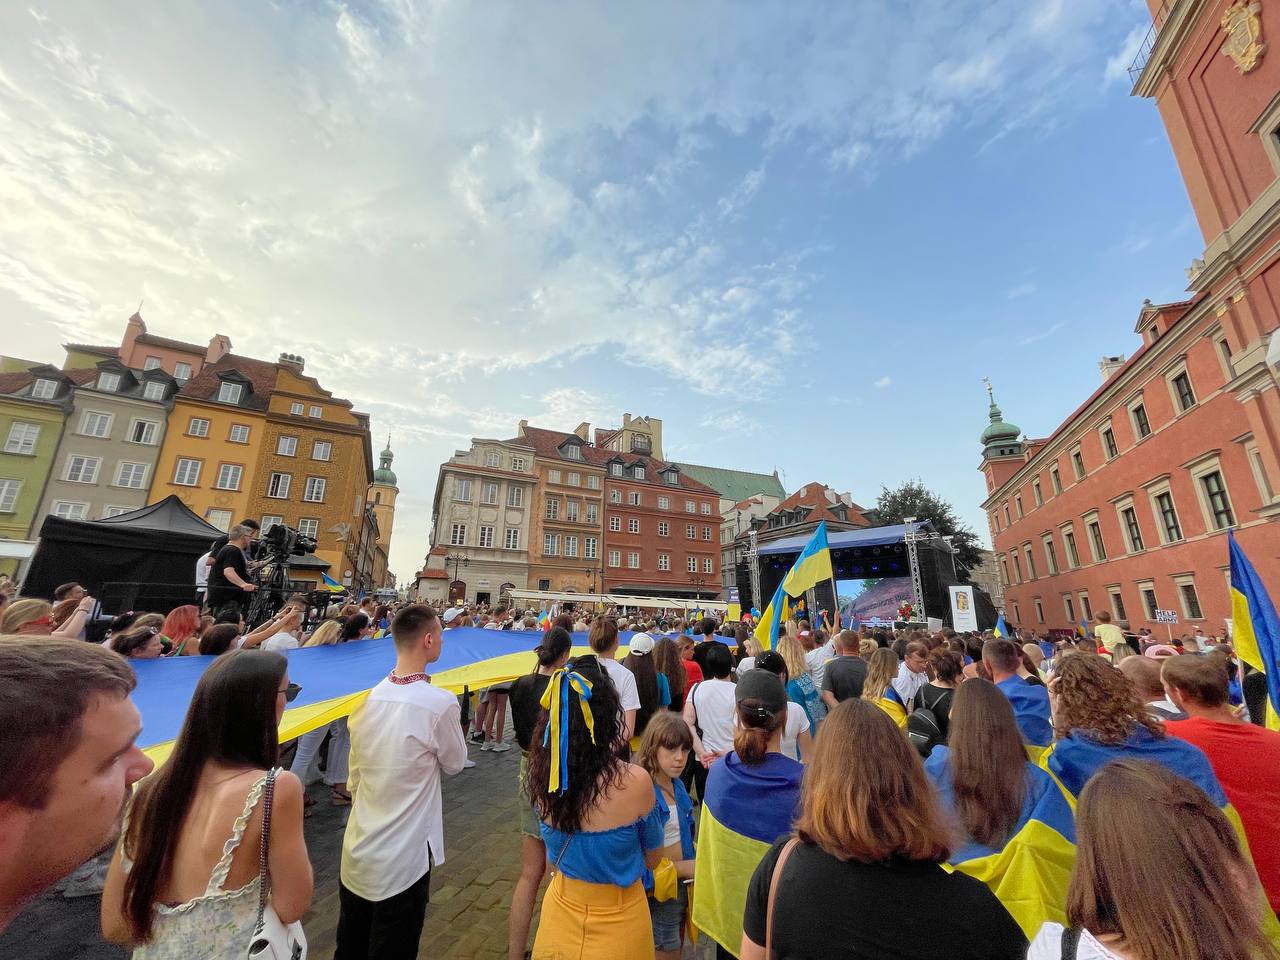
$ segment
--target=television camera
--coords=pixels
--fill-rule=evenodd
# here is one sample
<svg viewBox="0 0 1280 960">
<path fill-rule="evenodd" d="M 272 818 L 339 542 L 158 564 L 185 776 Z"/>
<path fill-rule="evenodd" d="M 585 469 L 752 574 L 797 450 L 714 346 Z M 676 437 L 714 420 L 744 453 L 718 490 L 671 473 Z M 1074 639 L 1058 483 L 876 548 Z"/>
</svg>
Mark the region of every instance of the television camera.
<svg viewBox="0 0 1280 960">
<path fill-rule="evenodd" d="M 289 595 L 288 566 L 292 557 L 312 555 L 318 546 L 317 540 L 281 523 L 275 523 L 260 536 L 258 552 L 259 567 L 256 579 L 257 587 L 245 617 L 247 626 L 251 630 L 272 618 L 284 604 Z"/>
</svg>

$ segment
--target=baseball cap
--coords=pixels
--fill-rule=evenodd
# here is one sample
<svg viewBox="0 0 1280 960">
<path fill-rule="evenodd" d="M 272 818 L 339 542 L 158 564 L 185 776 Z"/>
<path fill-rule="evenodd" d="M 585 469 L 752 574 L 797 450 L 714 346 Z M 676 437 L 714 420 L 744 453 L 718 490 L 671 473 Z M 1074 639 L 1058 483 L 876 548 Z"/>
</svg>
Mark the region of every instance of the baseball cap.
<svg viewBox="0 0 1280 960">
<path fill-rule="evenodd" d="M 453 607 L 443 611 L 442 620 L 445 625 L 451 624 L 455 620 L 463 613 L 462 609 L 457 607 Z"/>
<path fill-rule="evenodd" d="M 654 646 L 654 639 L 650 635 L 643 633 L 638 633 L 629 641 L 629 648 L 631 654 L 644 655 L 651 653 Z"/>
<path fill-rule="evenodd" d="M 1151 645 L 1146 651 L 1144 655 L 1148 658 L 1157 660 L 1177 655 L 1177 650 L 1168 645 L 1162 644 Z"/>
<path fill-rule="evenodd" d="M 787 697 L 779 676 L 767 670 L 759 669 L 748 671 L 739 677 L 735 693 L 735 699 L 737 703 L 747 700 L 759 701 L 769 713 L 776 714 L 786 709 Z"/>
</svg>

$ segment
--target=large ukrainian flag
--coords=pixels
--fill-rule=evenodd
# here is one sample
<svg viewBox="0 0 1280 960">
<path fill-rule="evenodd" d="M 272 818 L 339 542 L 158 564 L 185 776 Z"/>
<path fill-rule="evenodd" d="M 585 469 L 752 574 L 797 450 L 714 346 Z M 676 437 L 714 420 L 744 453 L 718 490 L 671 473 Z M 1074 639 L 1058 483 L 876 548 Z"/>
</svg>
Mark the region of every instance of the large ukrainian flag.
<svg viewBox="0 0 1280 960">
<path fill-rule="evenodd" d="M 1232 643 L 1239 657 L 1251 666 L 1266 675 L 1270 707 L 1266 718 L 1267 726 L 1276 729 L 1280 715 L 1280 653 L 1280 619 L 1266 589 L 1253 566 L 1236 540 L 1233 531 L 1229 531 L 1230 590 L 1232 603 Z"/>
<path fill-rule="evenodd" d="M 821 521 L 809 542 L 780 584 L 753 633 L 763 649 L 775 649 L 781 624 L 789 617 L 789 598 L 800 597 L 809 589 L 833 578 L 833 569 L 825 521 Z"/>
<path fill-rule="evenodd" d="M 766 761 L 770 771 L 745 766 L 734 752 L 717 761 L 709 773 L 700 819 L 691 915 L 694 926 L 737 957 L 741 947 L 747 889 L 755 869 L 776 840 L 789 834 L 798 808 L 802 766 L 780 755 L 770 755 Z"/>
<path fill-rule="evenodd" d="M 947 868 L 979 879 L 991 889 L 1030 940 L 1046 920 L 1066 925 L 1065 900 L 1076 853 L 1073 811 L 1051 777 L 1032 763 L 1026 765 L 1028 788 L 1020 818 L 1009 840 L 1000 848 L 986 847 L 969 839 L 954 851 Z M 956 807 L 948 748 L 939 745 L 924 764 L 945 808 L 954 816 Z"/>
</svg>

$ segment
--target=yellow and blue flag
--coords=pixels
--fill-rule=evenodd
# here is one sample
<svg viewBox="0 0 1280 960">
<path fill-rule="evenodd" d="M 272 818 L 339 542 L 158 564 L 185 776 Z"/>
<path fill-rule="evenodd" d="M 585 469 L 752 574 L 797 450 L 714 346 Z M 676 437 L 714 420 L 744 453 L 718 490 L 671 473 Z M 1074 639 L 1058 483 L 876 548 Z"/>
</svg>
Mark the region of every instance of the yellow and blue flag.
<svg viewBox="0 0 1280 960">
<path fill-rule="evenodd" d="M 832 579 L 833 571 L 825 521 L 821 521 L 813 536 L 780 584 L 755 629 L 754 635 L 765 651 L 775 649 L 781 625 L 790 617 L 790 598 L 800 597 L 809 589 L 819 583 Z M 803 601 L 799 601 L 797 606 L 803 606 Z"/>
<path fill-rule="evenodd" d="M 1019 820 L 1007 841 L 999 848 L 985 846 L 967 838 L 952 854 L 947 868 L 976 878 L 989 887 L 1030 940 L 1044 922 L 1053 921 L 1066 926 L 1065 901 L 1076 854 L 1075 845 L 1074 814 L 1061 791 L 1047 773 L 1029 762 L 1026 766 L 1027 790 Z M 925 768 L 933 782 L 945 809 L 955 817 L 956 807 L 948 747 L 938 745 L 925 763 Z"/>
<path fill-rule="evenodd" d="M 321 574 L 322 578 L 323 588 L 329 592 L 334 593 L 339 593 L 344 592 L 345 588 L 337 581 L 328 575 L 322 572 Z"/>
<path fill-rule="evenodd" d="M 1004 638 L 1008 636 L 1009 631 L 1004 618 L 1003 613 L 1000 613 L 993 631 L 994 638 Z"/>
<path fill-rule="evenodd" d="M 743 763 L 734 752 L 716 761 L 708 773 L 700 820 L 691 912 L 693 924 L 736 957 L 741 948 L 747 890 L 754 871 L 775 841 L 789 834 L 799 809 L 802 764 L 778 753 L 767 754 L 764 763 L 752 766 Z"/>
<path fill-rule="evenodd" d="M 1075 633 L 1078 638 L 1087 638 L 1091 635 L 1087 625 L 1086 620 L 1082 618 L 1077 625 Z"/>
<path fill-rule="evenodd" d="M 1236 540 L 1233 531 L 1228 532 L 1230 572 L 1230 589 L 1232 605 L 1232 642 L 1238 656 L 1255 669 L 1262 671 L 1266 677 L 1270 707 L 1266 724 L 1274 729 L 1276 717 L 1280 716 L 1280 646 L 1280 619 L 1266 589 L 1253 566 Z"/>
<path fill-rule="evenodd" d="M 895 723 L 900 728 L 906 729 L 908 719 L 908 711 L 898 691 L 890 684 L 879 699 L 874 701 L 875 705 L 884 711 Z"/>
</svg>

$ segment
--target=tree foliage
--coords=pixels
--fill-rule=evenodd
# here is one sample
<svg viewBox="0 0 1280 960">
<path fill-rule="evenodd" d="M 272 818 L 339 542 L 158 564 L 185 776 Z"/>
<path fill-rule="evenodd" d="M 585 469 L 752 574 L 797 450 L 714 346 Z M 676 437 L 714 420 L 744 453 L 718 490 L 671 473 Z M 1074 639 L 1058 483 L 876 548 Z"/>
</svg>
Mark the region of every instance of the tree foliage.
<svg viewBox="0 0 1280 960">
<path fill-rule="evenodd" d="M 980 541 L 977 535 L 960 520 L 951 504 L 926 487 L 920 479 L 906 481 L 894 489 L 882 487 L 874 508 L 867 513 L 874 523 L 884 525 L 901 523 L 904 517 L 914 517 L 919 521 L 929 520 L 940 535 L 953 537 L 952 543 L 957 551 L 957 570 L 961 581 L 969 581 L 968 571 L 979 565 L 982 561 Z"/>
</svg>

